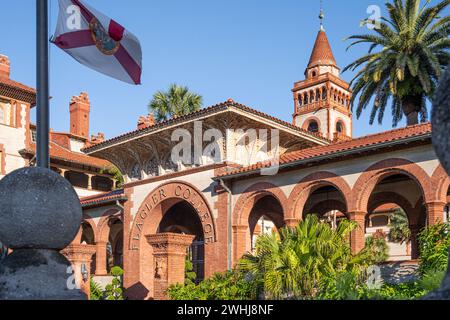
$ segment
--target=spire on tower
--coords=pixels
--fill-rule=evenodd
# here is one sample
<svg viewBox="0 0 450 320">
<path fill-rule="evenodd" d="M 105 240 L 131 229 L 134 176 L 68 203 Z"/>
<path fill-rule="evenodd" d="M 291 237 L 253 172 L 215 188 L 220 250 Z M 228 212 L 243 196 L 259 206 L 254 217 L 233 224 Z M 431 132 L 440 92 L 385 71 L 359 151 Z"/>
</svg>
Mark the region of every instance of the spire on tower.
<svg viewBox="0 0 450 320">
<path fill-rule="evenodd" d="M 319 16 L 320 22 L 320 30 L 323 31 L 324 31 L 324 27 L 323 23 L 325 16 L 323 8 L 323 0 L 320 0 L 320 12 Z"/>
</svg>

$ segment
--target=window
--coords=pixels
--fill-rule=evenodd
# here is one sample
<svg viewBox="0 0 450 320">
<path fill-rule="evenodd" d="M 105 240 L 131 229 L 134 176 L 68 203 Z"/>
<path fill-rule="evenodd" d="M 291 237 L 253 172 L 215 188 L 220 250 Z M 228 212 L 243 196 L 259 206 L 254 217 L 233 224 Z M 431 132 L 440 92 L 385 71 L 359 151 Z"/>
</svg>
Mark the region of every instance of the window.
<svg viewBox="0 0 450 320">
<path fill-rule="evenodd" d="M 322 91 L 322 100 L 326 100 L 327 96 L 327 90 L 325 87 Z"/>
<path fill-rule="evenodd" d="M 92 188 L 95 190 L 107 192 L 107 191 L 111 191 L 113 188 L 113 182 L 111 179 L 104 177 L 98 176 L 94 176 L 92 179 Z"/>
<path fill-rule="evenodd" d="M 311 121 L 310 122 L 308 126 L 308 131 L 311 132 L 315 133 L 319 132 L 319 127 L 317 121 L 313 120 Z"/>
<path fill-rule="evenodd" d="M 336 125 L 336 131 L 339 133 L 343 133 L 344 129 L 342 122 L 338 122 Z"/>
<path fill-rule="evenodd" d="M 66 172 L 65 177 L 72 185 L 73 187 L 77 187 L 87 189 L 88 187 L 89 181 L 89 177 L 86 175 L 82 173 L 70 171 L 68 172 Z"/>
<path fill-rule="evenodd" d="M 303 99 L 301 95 L 298 95 L 299 106 L 301 107 L 303 104 Z"/>
<path fill-rule="evenodd" d="M 6 120 L 5 122 L 6 119 L 4 106 L 0 103 L 0 124 L 6 124 Z"/>
<path fill-rule="evenodd" d="M 31 130 L 31 132 L 32 142 L 36 143 L 37 139 L 37 134 L 36 130 Z"/>
</svg>

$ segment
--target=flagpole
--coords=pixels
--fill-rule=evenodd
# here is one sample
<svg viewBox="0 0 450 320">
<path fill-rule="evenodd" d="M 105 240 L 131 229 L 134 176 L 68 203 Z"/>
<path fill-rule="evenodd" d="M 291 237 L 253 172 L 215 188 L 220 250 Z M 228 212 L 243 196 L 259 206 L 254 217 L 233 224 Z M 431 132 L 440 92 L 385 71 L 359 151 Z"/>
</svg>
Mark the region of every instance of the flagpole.
<svg viewBox="0 0 450 320">
<path fill-rule="evenodd" d="M 48 50 L 48 0 L 36 0 L 37 28 L 36 38 L 37 42 L 37 117 L 37 138 L 36 149 L 37 167 L 50 168 L 49 145 L 49 73 Z"/>
</svg>

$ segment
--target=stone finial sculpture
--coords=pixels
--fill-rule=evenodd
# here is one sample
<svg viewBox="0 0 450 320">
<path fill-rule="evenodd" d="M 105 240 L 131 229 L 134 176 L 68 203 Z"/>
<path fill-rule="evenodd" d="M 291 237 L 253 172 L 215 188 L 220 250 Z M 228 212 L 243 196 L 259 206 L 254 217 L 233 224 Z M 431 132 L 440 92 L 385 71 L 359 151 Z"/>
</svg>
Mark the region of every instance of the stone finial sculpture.
<svg viewBox="0 0 450 320">
<path fill-rule="evenodd" d="M 433 129 L 433 144 L 437 154 L 441 162 L 449 175 L 450 173 L 450 93 L 450 70 L 448 67 L 445 75 L 442 77 L 439 88 L 437 90 L 433 103 L 432 123 Z M 449 250 L 449 269 L 442 285 L 440 289 L 428 295 L 425 299 L 443 299 L 447 300 L 450 299 L 450 248 Z"/>
<path fill-rule="evenodd" d="M 69 182 L 56 173 L 47 169 L 32 167 L 15 170 L 0 181 L 0 239 L 9 248 L 14 251 L 8 257 L 0 263 L 0 300 L 47 300 L 86 299 L 86 295 L 73 286 L 71 264 L 59 251 L 68 246 L 75 237 L 80 227 L 82 219 L 82 210 L 78 196 Z"/>
</svg>

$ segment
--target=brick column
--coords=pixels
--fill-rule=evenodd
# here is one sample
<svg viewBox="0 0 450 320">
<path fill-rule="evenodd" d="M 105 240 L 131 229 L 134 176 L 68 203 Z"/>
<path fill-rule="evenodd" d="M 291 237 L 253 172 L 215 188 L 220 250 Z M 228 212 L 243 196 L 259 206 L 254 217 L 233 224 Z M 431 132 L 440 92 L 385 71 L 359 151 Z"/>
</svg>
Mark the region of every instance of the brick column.
<svg viewBox="0 0 450 320">
<path fill-rule="evenodd" d="M 88 299 L 90 298 L 90 266 L 92 259 L 92 257 L 96 251 L 95 246 L 91 245 L 72 244 L 65 248 L 61 252 L 69 261 L 72 265 L 77 286 L 82 291 L 87 295 Z M 82 267 L 84 264 L 84 268 L 86 279 L 83 278 Z"/>
<path fill-rule="evenodd" d="M 154 265 L 154 291 L 153 298 L 156 300 L 167 300 L 167 289 L 174 284 L 183 284 L 185 280 L 185 261 L 188 247 L 191 246 L 195 236 L 191 235 L 185 235 L 169 233 L 164 233 L 162 234 L 158 234 L 146 236 L 147 241 L 153 247 Z"/>
<path fill-rule="evenodd" d="M 355 230 L 351 232 L 350 239 L 351 249 L 353 254 L 359 253 L 365 246 L 365 218 L 367 214 L 366 212 L 362 212 L 356 211 L 358 212 L 349 212 L 348 215 L 350 220 L 355 222 L 359 225 L 358 226 Z"/>
<path fill-rule="evenodd" d="M 238 262 L 246 252 L 246 246 L 247 238 L 246 238 L 248 226 L 233 226 L 233 249 L 234 255 L 233 259 L 233 263 L 235 266 Z"/>
<path fill-rule="evenodd" d="M 297 226 L 300 222 L 300 220 L 295 218 L 288 218 L 284 220 L 286 228 L 287 227 L 292 228 L 296 228 Z"/>
<path fill-rule="evenodd" d="M 427 215 L 428 225 L 435 225 L 443 222 L 444 212 L 444 210 L 446 203 L 438 201 L 432 201 L 434 202 L 429 202 L 425 204 L 427 212 Z"/>
<path fill-rule="evenodd" d="M 107 248 L 107 242 L 99 241 L 100 242 L 96 242 L 96 265 L 95 274 L 98 276 L 104 276 L 108 274 L 106 263 L 107 257 L 106 246 Z"/>
</svg>

